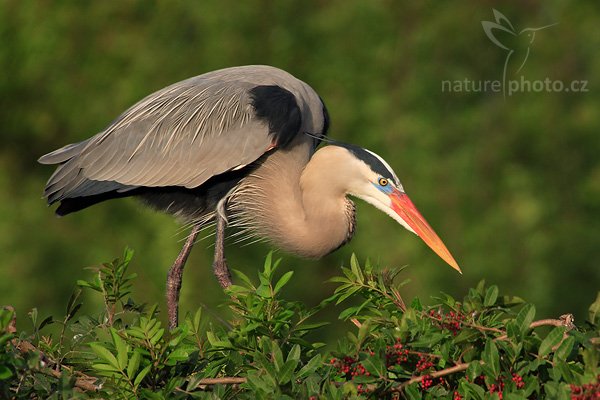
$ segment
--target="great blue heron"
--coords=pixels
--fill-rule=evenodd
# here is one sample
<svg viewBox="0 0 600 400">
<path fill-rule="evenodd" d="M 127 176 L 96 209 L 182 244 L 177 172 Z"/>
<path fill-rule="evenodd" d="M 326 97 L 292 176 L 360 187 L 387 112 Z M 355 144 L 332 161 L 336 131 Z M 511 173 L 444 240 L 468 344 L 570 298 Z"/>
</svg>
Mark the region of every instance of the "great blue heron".
<svg viewBox="0 0 600 400">
<path fill-rule="evenodd" d="M 353 145 L 334 142 L 317 150 L 317 146 L 327 132 L 329 123 L 327 110 L 319 95 L 308 85 L 283 70 L 268 66 L 241 66 L 214 71 L 176 83 L 148 96 L 123 113 L 105 129 L 89 139 L 63 147 L 40 158 L 41 164 L 60 164 L 46 185 L 44 194 L 50 204 L 60 202 L 56 214 L 66 215 L 105 200 L 130 196 L 138 197 L 151 206 L 181 218 L 192 226 L 191 232 L 168 274 L 167 293 L 169 323 L 172 328 L 177 325 L 179 293 L 184 265 L 200 230 L 208 224 L 217 224 L 213 270 L 221 286 L 228 287 L 232 280 L 223 254 L 226 224 L 242 229 L 250 235 L 269 240 L 281 249 L 309 258 L 319 258 L 335 250 L 350 240 L 354 232 L 355 210 L 347 195 L 358 197 L 382 210 L 407 229 L 421 237 L 441 258 L 458 271 L 459 267 L 442 242 L 413 205 L 391 167 L 375 153 Z"/>
</svg>

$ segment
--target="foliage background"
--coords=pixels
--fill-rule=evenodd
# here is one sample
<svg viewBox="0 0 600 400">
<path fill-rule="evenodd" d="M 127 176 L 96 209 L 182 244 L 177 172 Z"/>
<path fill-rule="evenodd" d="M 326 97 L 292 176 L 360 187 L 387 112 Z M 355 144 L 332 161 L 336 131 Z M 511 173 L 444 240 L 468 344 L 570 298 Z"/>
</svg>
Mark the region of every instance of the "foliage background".
<svg viewBox="0 0 600 400">
<path fill-rule="evenodd" d="M 286 255 L 285 265 L 293 265 L 297 275 L 289 289 L 299 298 L 313 305 L 332 291 L 332 286 L 324 283 L 354 251 L 388 267 L 411 266 L 406 273 L 413 281 L 404 295 L 425 298 L 442 290 L 457 296 L 483 278 L 536 304 L 539 317 L 573 312 L 580 321 L 599 288 L 600 176 L 600 31 L 597 24 L 600 8 L 597 2 L 549 1 L 476 2 L 340 1 L 213 1 L 191 2 L 145 1 L 100 2 L 0 0 L 0 294 L 0 303 L 14 305 L 21 316 L 32 307 L 42 305 L 41 314 L 57 313 L 76 279 L 84 274 L 80 267 L 104 262 L 120 254 L 126 244 L 137 250 L 133 268 L 139 275 L 137 291 L 148 302 L 163 300 L 166 271 L 176 255 L 185 234 L 171 218 L 141 208 L 133 199 L 108 202 L 62 219 L 56 218 L 39 197 L 52 169 L 36 164 L 37 157 L 57 147 L 92 136 L 138 99 L 173 82 L 225 66 L 271 63 L 310 83 L 324 98 L 332 118 L 331 136 L 375 150 L 392 164 L 413 200 L 452 251 L 464 271 L 463 277 L 453 272 L 423 244 L 384 215 L 358 201 L 358 231 L 351 244 L 319 261 L 305 261 Z M 485 36 L 480 21 L 493 20 L 492 7 L 506 15 L 517 29 L 559 23 L 538 33 L 522 75 L 527 79 L 587 80 L 587 93 L 518 93 L 504 100 L 500 93 L 482 92 L 442 93 L 442 80 L 500 80 L 506 54 Z M 189 261 L 182 296 L 182 310 L 220 303 L 224 297 L 210 271 L 212 252 L 209 239 L 198 245 Z M 229 264 L 249 274 L 268 252 L 266 245 L 228 246 Z"/>
</svg>

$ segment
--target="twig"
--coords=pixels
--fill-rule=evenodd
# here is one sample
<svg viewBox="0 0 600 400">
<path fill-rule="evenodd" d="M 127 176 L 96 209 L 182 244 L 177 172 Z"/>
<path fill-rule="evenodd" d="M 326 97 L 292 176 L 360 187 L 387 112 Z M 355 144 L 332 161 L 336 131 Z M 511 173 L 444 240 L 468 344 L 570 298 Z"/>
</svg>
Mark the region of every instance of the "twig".
<svg viewBox="0 0 600 400">
<path fill-rule="evenodd" d="M 392 287 L 391 286 L 391 291 L 395 299 L 396 300 L 393 300 L 395 304 L 401 311 L 405 312 L 406 310 L 406 306 L 400 294 L 396 288 Z"/>
<path fill-rule="evenodd" d="M 238 384 L 242 384 L 247 382 L 247 378 L 241 377 L 223 377 L 219 378 L 207 378 L 201 379 L 198 383 L 198 385 L 203 386 L 223 384 L 227 385 L 228 384 L 233 385 Z"/>
<path fill-rule="evenodd" d="M 487 327 L 468 322 L 469 321 L 460 321 L 460 324 L 476 329 L 476 330 L 493 332 L 500 333 L 504 333 L 504 331 L 500 329 L 491 327 Z M 437 316 L 433 315 L 431 315 L 425 311 L 421 311 L 421 314 L 426 317 L 437 322 L 443 322 L 441 318 Z"/>
<path fill-rule="evenodd" d="M 537 327 L 544 326 L 551 326 L 562 327 L 566 328 L 565 335 L 566 336 L 568 331 L 575 328 L 574 322 L 574 318 L 572 314 L 565 314 L 556 319 L 546 319 L 534 321 L 529 325 L 529 329 L 533 329 Z M 508 337 L 507 333 L 496 338 L 493 340 L 506 340 Z"/>
<path fill-rule="evenodd" d="M 94 382 L 98 379 L 93 377 L 88 376 L 85 378 L 75 378 L 74 386 L 86 392 L 96 392 L 100 390 L 100 386 L 95 385 Z M 37 371 L 45 375 L 51 376 L 59 379 L 61 376 L 61 372 L 48 368 L 38 368 Z"/>
<path fill-rule="evenodd" d="M 567 328 L 568 331 L 575 328 L 574 322 L 574 318 L 572 314 L 564 314 L 559 317 L 559 319 L 546 319 L 532 322 L 529 328 L 534 328 L 540 326 L 548 325 Z"/>
<path fill-rule="evenodd" d="M 386 390 L 386 393 L 402 392 L 406 386 L 412 385 L 411 384 L 420 382 L 427 377 L 430 378 L 437 378 L 466 370 L 469 366 L 470 363 L 463 363 L 441 370 L 435 371 L 430 374 L 419 376 L 414 377 L 398 385 L 392 387 Z M 373 390 L 377 389 L 378 385 L 374 384 L 368 384 L 363 386 L 368 390 Z M 346 382 L 335 382 L 335 386 L 341 386 Z"/>
<path fill-rule="evenodd" d="M 61 377 L 61 372 L 48 367 L 44 365 L 50 362 L 47 356 L 34 345 L 28 341 L 16 339 L 11 340 L 12 345 L 23 354 L 34 352 L 39 354 L 40 360 L 42 363 L 42 367 L 36 368 L 36 371 L 48 376 L 51 376 L 58 379 Z M 77 388 L 87 392 L 97 392 L 101 387 L 94 384 L 97 378 L 86 375 L 80 372 L 81 377 L 75 379 L 74 386 Z M 4 308 L 12 312 L 13 316 L 7 328 L 8 333 L 17 333 L 16 324 L 16 313 L 12 306 L 4 306 Z M 67 368 L 60 366 L 61 370 L 66 370 L 70 372 Z"/>
<path fill-rule="evenodd" d="M 448 375 L 466 370 L 471 363 L 463 363 L 441 370 L 435 371 L 430 374 L 414 377 L 407 381 L 401 384 L 390 389 L 392 391 L 401 391 L 405 387 L 417 382 L 421 382 L 425 377 L 437 378 L 439 377 Z"/>
</svg>

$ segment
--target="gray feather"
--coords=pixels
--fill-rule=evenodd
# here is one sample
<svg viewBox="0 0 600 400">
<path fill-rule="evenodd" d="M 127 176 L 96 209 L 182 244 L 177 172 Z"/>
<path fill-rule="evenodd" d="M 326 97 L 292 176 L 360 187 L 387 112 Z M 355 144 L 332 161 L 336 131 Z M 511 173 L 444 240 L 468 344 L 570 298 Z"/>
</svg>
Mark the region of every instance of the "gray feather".
<svg viewBox="0 0 600 400">
<path fill-rule="evenodd" d="M 181 186 L 187 188 L 198 187 L 212 177 L 254 162 L 272 146 L 273 138 L 266 122 L 256 117 L 249 91 L 258 85 L 278 85 L 293 93 L 299 106 L 304 111 L 321 104 L 319 97 L 310 87 L 282 70 L 265 66 L 246 66 L 215 71 L 174 84 L 148 96 L 127 110 L 103 131 L 83 142 L 68 145 L 40 158 L 38 162 L 46 164 L 61 164 L 49 180 L 44 193 L 50 203 L 72 197 L 93 195 L 109 190 L 128 190 L 141 186 L 150 187 Z M 317 131 L 324 122 L 312 115 L 301 128 L 308 131 Z"/>
</svg>

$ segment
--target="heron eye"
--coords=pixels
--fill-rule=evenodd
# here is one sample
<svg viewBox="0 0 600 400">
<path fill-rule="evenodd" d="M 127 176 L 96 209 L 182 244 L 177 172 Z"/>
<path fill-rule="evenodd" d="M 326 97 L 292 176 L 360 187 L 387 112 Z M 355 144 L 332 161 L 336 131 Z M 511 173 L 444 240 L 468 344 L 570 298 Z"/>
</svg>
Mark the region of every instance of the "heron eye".
<svg viewBox="0 0 600 400">
<path fill-rule="evenodd" d="M 384 178 L 379 178 L 379 182 L 378 180 L 379 185 L 384 187 L 388 185 L 388 180 Z"/>
</svg>

